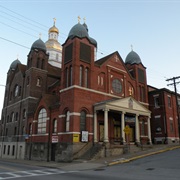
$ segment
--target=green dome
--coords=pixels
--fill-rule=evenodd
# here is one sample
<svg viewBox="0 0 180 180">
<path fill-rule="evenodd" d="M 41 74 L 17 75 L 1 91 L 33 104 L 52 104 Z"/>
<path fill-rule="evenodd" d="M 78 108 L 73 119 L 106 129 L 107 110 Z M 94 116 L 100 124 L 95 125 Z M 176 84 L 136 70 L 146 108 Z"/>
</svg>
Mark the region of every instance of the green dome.
<svg viewBox="0 0 180 180">
<path fill-rule="evenodd" d="M 34 42 L 31 47 L 31 50 L 37 49 L 44 50 L 42 51 L 46 52 L 46 47 L 44 42 L 39 38 L 39 39 Z"/>
<path fill-rule="evenodd" d="M 15 70 L 18 64 L 21 64 L 21 62 L 17 59 L 15 60 L 11 63 L 10 68 L 11 70 Z"/>
<path fill-rule="evenodd" d="M 85 27 L 79 23 L 75 25 L 71 28 L 71 29 L 68 36 L 70 38 L 72 38 L 76 36 L 80 38 L 88 37 L 86 38 L 90 37 L 89 36 L 87 31 Z"/>
<path fill-rule="evenodd" d="M 77 37 L 81 38 L 85 38 L 89 39 L 89 41 L 97 47 L 97 43 L 95 39 L 91 38 L 88 33 L 88 28 L 86 24 L 84 23 L 83 25 L 79 23 L 78 23 L 72 27 L 68 35 L 68 38 L 73 39 L 71 38 Z"/>
<path fill-rule="evenodd" d="M 142 63 L 140 58 L 138 54 L 132 50 L 127 56 L 125 60 L 125 63 L 128 64 L 138 64 Z"/>
</svg>

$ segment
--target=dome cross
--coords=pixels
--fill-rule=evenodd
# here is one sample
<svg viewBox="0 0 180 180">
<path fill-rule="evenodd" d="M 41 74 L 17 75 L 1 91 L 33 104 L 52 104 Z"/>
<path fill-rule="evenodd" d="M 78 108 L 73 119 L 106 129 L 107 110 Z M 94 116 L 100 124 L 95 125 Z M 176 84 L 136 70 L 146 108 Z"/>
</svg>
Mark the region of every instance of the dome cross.
<svg viewBox="0 0 180 180">
<path fill-rule="evenodd" d="M 56 19 L 57 18 L 53 18 L 54 24 L 55 27 Z"/>
<path fill-rule="evenodd" d="M 78 17 L 78 22 L 79 24 L 81 19 L 79 15 Z"/>
</svg>

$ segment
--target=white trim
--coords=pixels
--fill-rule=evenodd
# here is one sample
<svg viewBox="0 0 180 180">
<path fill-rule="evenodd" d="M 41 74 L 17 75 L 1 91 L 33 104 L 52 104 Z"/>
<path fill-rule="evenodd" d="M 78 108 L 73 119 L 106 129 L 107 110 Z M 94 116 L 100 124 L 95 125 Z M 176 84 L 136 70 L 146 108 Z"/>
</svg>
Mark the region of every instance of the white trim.
<svg viewBox="0 0 180 180">
<path fill-rule="evenodd" d="M 153 95 L 153 97 L 159 97 L 159 94 L 155 94 L 157 95 Z"/>
<path fill-rule="evenodd" d="M 74 86 L 71 86 L 67 88 L 65 88 L 59 91 L 61 93 L 74 88 L 80 89 L 88 91 L 93 92 L 98 94 L 107 95 L 111 97 L 116 97 L 121 98 L 119 96 L 111 95 L 113 94 L 106 93 L 91 89 L 83 87 L 76 85 L 72 85 Z"/>
<path fill-rule="evenodd" d="M 76 112 L 72 112 L 71 111 L 70 116 L 80 116 L 80 113 Z"/>
<path fill-rule="evenodd" d="M 55 135 L 59 134 L 57 135 L 70 134 L 81 134 L 81 132 L 60 132 Z M 89 135 L 94 135 L 94 133 L 90 133 L 88 132 Z"/>
<path fill-rule="evenodd" d="M 60 115 L 59 114 L 59 118 L 63 118 L 67 116 L 64 114 Z"/>
<path fill-rule="evenodd" d="M 44 134 L 33 134 L 31 135 L 35 137 L 40 136 L 46 136 L 50 134 L 46 133 Z"/>
<path fill-rule="evenodd" d="M 155 116 L 153 117 L 155 118 L 161 118 L 161 115 L 157 115 Z"/>
<path fill-rule="evenodd" d="M 95 117 L 91 114 L 87 114 L 86 117 L 94 118 L 92 117 Z"/>
<path fill-rule="evenodd" d="M 33 123 L 37 123 L 39 121 L 37 120 L 33 120 Z"/>
<path fill-rule="evenodd" d="M 80 116 L 80 113 L 78 112 L 72 112 L 71 111 L 70 116 Z M 92 117 L 95 117 L 91 114 L 87 114 L 86 117 L 94 118 Z M 67 116 L 64 114 L 61 115 L 59 115 L 59 118 L 63 118 Z"/>
<path fill-rule="evenodd" d="M 35 100 L 39 98 L 32 97 L 30 96 L 17 102 L 5 107 L 4 109 L 6 109 L 16 105 L 22 102 L 27 100 L 28 99 L 34 99 Z"/>
<path fill-rule="evenodd" d="M 127 72 L 123 70 L 110 65 L 106 65 L 109 67 L 113 69 L 115 69 L 119 71 L 120 72 L 122 72 L 127 73 Z"/>
<path fill-rule="evenodd" d="M 61 132 L 57 133 L 58 135 L 69 134 L 82 134 L 79 132 Z"/>
<path fill-rule="evenodd" d="M 94 135 L 94 133 L 87 133 L 90 135 Z"/>
</svg>

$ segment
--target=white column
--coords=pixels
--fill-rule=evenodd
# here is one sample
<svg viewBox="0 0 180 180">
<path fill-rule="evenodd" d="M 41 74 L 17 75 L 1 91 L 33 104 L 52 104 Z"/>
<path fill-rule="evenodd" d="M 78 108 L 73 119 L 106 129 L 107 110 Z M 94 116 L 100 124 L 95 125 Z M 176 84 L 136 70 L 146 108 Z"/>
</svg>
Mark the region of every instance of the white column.
<svg viewBox="0 0 180 180">
<path fill-rule="evenodd" d="M 108 133 L 108 109 L 104 109 L 104 142 L 109 142 Z"/>
<path fill-rule="evenodd" d="M 136 137 L 135 135 L 136 139 L 136 143 L 140 143 L 140 138 L 139 125 L 139 121 L 138 116 L 140 116 L 136 114 L 136 120 L 135 123 L 136 121 L 135 126 Z"/>
<path fill-rule="evenodd" d="M 149 143 L 152 144 L 151 135 L 151 128 L 150 121 L 150 117 L 148 117 L 148 133 Z"/>
<path fill-rule="evenodd" d="M 122 112 L 121 117 L 121 135 L 123 140 L 123 144 L 125 141 L 125 134 L 124 130 L 125 126 L 124 113 L 125 112 Z"/>
<path fill-rule="evenodd" d="M 95 110 L 94 115 L 94 142 L 97 142 L 97 114 Z"/>
</svg>

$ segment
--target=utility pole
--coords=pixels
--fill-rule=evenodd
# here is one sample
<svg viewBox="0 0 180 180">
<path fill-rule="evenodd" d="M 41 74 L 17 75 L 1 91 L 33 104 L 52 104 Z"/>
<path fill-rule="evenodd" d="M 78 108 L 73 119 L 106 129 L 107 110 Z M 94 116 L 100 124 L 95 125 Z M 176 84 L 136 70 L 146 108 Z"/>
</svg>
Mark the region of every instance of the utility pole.
<svg viewBox="0 0 180 180">
<path fill-rule="evenodd" d="M 175 81 L 180 78 L 180 76 L 176 77 L 175 77 L 165 80 L 168 81 L 173 81 L 173 83 L 169 84 L 168 85 L 168 86 L 173 85 L 174 87 L 175 94 L 176 100 L 177 115 L 178 119 L 178 125 L 179 139 L 179 144 L 180 142 L 180 121 L 179 123 L 180 119 L 179 114 L 179 109 L 178 98 L 176 84 L 179 84 L 180 82 L 180 81 L 178 82 Z"/>
</svg>

